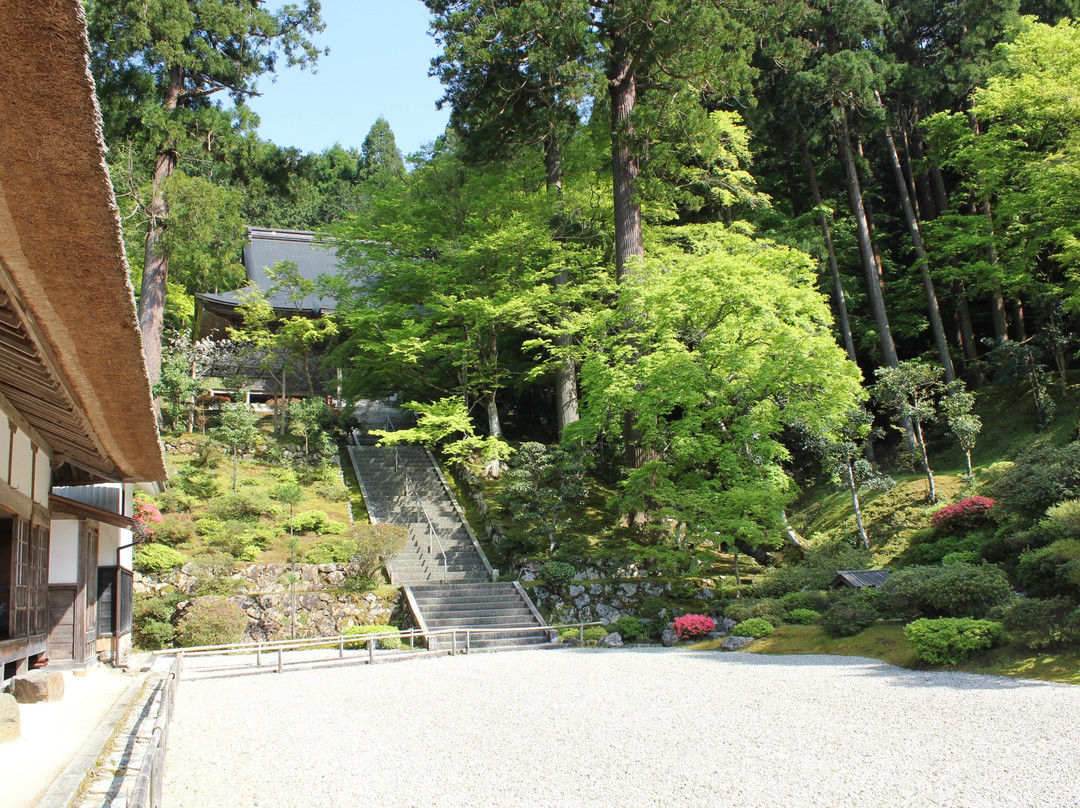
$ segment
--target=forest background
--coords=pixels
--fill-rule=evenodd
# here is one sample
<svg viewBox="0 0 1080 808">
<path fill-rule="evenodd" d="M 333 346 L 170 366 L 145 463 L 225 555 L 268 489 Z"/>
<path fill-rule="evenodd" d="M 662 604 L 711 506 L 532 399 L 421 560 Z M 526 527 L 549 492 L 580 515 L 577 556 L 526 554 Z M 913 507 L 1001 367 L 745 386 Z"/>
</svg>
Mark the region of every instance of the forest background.
<svg viewBox="0 0 1080 808">
<path fill-rule="evenodd" d="M 347 397 L 399 394 L 454 420 L 494 475 L 507 455 L 504 434 L 581 447 L 616 480 L 620 509 L 629 525 L 665 524 L 760 543 L 782 535 L 796 468 L 809 451 L 826 475 L 844 465 L 853 491 L 872 476 L 872 428 L 897 422 L 903 448 L 933 483 L 921 428 L 946 398 L 961 417 L 971 412 L 963 391 L 994 381 L 1022 384 L 1043 423 L 1052 417 L 1051 373 L 1063 393 L 1075 344 L 1076 270 L 1080 257 L 1080 161 L 1075 92 L 1080 69 L 1075 3 L 957 2 L 761 3 L 734 9 L 716 1 L 426 0 L 441 53 L 431 68 L 445 86 L 452 124 L 444 135 L 403 162 L 386 120 L 376 121 L 360 150 L 338 146 L 308 155 L 261 140 L 248 102 L 268 72 L 317 65 L 322 22 L 317 1 L 272 10 L 245 0 L 89 0 L 92 57 L 152 378 L 162 380 L 162 344 L 192 326 L 192 293 L 239 287 L 244 225 L 322 230 L 340 239 L 348 273 L 331 290 L 340 302 L 332 327 L 298 337 L 308 347 L 317 341 L 343 373 Z M 185 348 L 164 357 L 183 366 L 193 361 Z"/>
</svg>

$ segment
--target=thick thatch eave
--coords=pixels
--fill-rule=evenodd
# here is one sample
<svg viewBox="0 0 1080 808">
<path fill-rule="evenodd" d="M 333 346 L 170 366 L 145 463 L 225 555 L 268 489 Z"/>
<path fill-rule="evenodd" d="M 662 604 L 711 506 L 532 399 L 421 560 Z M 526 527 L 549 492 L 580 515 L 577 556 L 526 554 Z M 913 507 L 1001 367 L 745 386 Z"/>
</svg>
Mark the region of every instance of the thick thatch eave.
<svg viewBox="0 0 1080 808">
<path fill-rule="evenodd" d="M 24 356 L 26 362 L 0 368 L 0 390 L 47 442 L 56 456 L 96 478 L 141 481 L 164 479 L 165 474 L 113 190 L 105 163 L 100 118 L 88 65 L 85 20 L 80 0 L 0 2 L 0 205 L 0 342 L 11 348 L 11 357 Z"/>
</svg>

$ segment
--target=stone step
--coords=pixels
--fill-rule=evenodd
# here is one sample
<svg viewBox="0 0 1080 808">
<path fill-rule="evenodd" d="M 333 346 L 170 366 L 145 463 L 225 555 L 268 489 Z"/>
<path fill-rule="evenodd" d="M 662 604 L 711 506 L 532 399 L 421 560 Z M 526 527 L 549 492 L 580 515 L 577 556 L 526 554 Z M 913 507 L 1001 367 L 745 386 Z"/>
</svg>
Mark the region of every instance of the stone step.
<svg viewBox="0 0 1080 808">
<path fill-rule="evenodd" d="M 426 618 L 426 622 L 429 628 L 433 630 L 444 628 L 461 627 L 477 628 L 500 627 L 525 628 L 536 626 L 535 621 L 530 614 L 526 617 L 521 615 L 464 617 L 462 616 Z"/>
</svg>

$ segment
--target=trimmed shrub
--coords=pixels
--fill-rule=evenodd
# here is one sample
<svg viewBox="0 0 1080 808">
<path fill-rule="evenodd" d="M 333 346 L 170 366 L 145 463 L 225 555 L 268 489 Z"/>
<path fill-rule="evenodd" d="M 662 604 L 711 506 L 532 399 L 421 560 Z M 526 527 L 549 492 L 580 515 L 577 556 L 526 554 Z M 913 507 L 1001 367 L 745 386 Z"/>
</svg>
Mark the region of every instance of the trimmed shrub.
<svg viewBox="0 0 1080 808">
<path fill-rule="evenodd" d="M 155 525 L 153 529 L 153 542 L 172 546 L 193 541 L 197 538 L 195 524 L 188 518 L 172 514 L 167 514 L 161 518 L 160 524 Z"/>
<path fill-rule="evenodd" d="M 954 532 L 970 530 L 979 526 L 985 521 L 990 510 L 994 505 L 994 500 L 983 496 L 973 496 L 964 499 L 959 502 L 941 508 L 932 515 L 931 522 L 935 528 L 944 532 Z"/>
<path fill-rule="evenodd" d="M 828 607 L 830 602 L 827 592 L 820 590 L 791 593 L 781 599 L 782 604 L 789 612 L 800 609 L 824 612 Z"/>
<path fill-rule="evenodd" d="M 996 566 L 958 563 L 943 567 L 927 584 L 926 595 L 928 604 L 934 613 L 947 617 L 983 617 L 992 608 L 1008 601 L 1015 593 L 1004 572 Z"/>
<path fill-rule="evenodd" d="M 934 620 L 924 618 L 908 624 L 904 629 L 905 635 L 921 660 L 934 664 L 955 665 L 1003 641 L 1006 634 L 1000 622 L 963 618 L 946 618 Z"/>
<path fill-rule="evenodd" d="M 1001 473 L 993 485 L 994 496 L 1007 509 L 1029 519 L 1035 519 L 1045 513 L 1047 509 L 1065 500 L 1080 498 L 1080 443 L 1071 443 L 1062 447 L 1042 446 L 1031 449 L 1020 455 L 1012 466 Z"/>
<path fill-rule="evenodd" d="M 786 618 L 788 610 L 783 601 L 770 598 L 762 599 L 738 599 L 728 604 L 724 611 L 724 616 L 739 622 L 753 618 L 764 618 L 775 626 L 782 625 Z"/>
<path fill-rule="evenodd" d="M 163 544 L 152 543 L 137 547 L 134 552 L 133 565 L 135 570 L 145 573 L 159 573 L 178 568 L 187 562 L 187 558 L 183 553 Z"/>
<path fill-rule="evenodd" d="M 800 625 L 809 625 L 815 623 L 822 615 L 814 610 L 801 608 L 792 610 L 788 615 L 787 620 L 788 623 Z"/>
<path fill-rule="evenodd" d="M 193 498 L 187 494 L 179 487 L 170 487 L 156 497 L 159 509 L 163 513 L 176 513 L 189 511 L 194 503 Z"/>
<path fill-rule="evenodd" d="M 176 642 L 181 647 L 189 647 L 237 643 L 241 641 L 248 623 L 248 617 L 236 602 L 230 599 L 212 596 L 196 599 L 178 622 L 176 628 Z"/>
<path fill-rule="evenodd" d="M 377 641 L 378 647 L 385 650 L 394 650 L 402 647 L 403 643 L 399 636 L 400 632 L 396 627 L 387 625 L 355 625 L 347 627 L 342 633 L 346 636 L 365 635 L 391 633 L 396 636 L 389 636 L 381 638 Z M 345 643 L 347 648 L 357 649 L 365 646 L 364 642 Z"/>
<path fill-rule="evenodd" d="M 1042 548 L 1025 552 L 1020 556 L 1017 568 L 1017 578 L 1032 595 L 1047 597 L 1064 596 L 1074 598 L 1080 597 L 1080 540 L 1072 539 L 1062 539 Z"/>
<path fill-rule="evenodd" d="M 619 617 L 611 627 L 613 631 L 618 632 L 624 641 L 632 642 L 644 639 L 648 636 L 648 631 L 644 623 L 636 617 L 628 615 L 624 615 Z"/>
<path fill-rule="evenodd" d="M 216 498 L 210 505 L 211 512 L 220 519 L 248 521 L 264 517 L 274 517 L 280 512 L 280 508 L 262 490 L 240 490 L 236 492 L 230 492 Z"/>
<path fill-rule="evenodd" d="M 905 558 L 922 564 L 933 564 L 941 562 L 944 557 L 957 553 L 964 552 L 971 553 L 973 558 L 982 550 L 988 540 L 985 534 L 976 533 L 964 535 L 949 535 L 932 540 L 911 545 L 904 555 Z"/>
<path fill-rule="evenodd" d="M 946 617 L 982 617 L 992 608 L 1005 602 L 1014 594 L 1005 574 L 997 567 L 989 564 L 979 565 L 957 563 L 942 567 L 926 566 L 909 567 L 893 573 L 880 589 L 886 610 L 896 615 L 912 615 L 922 613 Z"/>
<path fill-rule="evenodd" d="M 1048 599 L 1018 598 L 997 609 L 990 615 L 992 619 L 999 620 L 1012 639 L 1034 651 L 1040 652 L 1080 645 L 1080 611 L 1072 601 L 1062 598 Z"/>
<path fill-rule="evenodd" d="M 543 564 L 539 571 L 539 576 L 548 584 L 552 586 L 558 586 L 567 584 L 572 581 L 576 573 L 574 566 L 565 562 L 551 561 Z"/>
<path fill-rule="evenodd" d="M 219 485 L 214 477 L 202 471 L 187 469 L 180 472 L 177 477 L 179 486 L 183 493 L 197 500 L 207 501 L 217 497 L 220 492 Z"/>
<path fill-rule="evenodd" d="M 941 560 L 942 566 L 947 566 L 955 564 L 973 564 L 977 559 L 976 554 L 971 551 L 957 551 L 945 555 Z"/>
<path fill-rule="evenodd" d="M 177 605 L 183 596 L 178 589 L 170 589 L 160 595 L 148 595 L 136 593 L 133 597 L 132 642 L 135 647 L 142 650 L 157 650 L 172 646 L 175 639 L 175 627 L 172 622 Z"/>
<path fill-rule="evenodd" d="M 835 637 L 842 637 L 853 636 L 875 623 L 879 617 L 879 612 L 874 603 L 875 598 L 864 596 L 861 592 L 832 604 L 822 617 L 822 625 L 825 632 L 829 635 Z"/>
<path fill-rule="evenodd" d="M 607 636 L 610 632 L 606 626 L 592 626 L 584 629 L 584 642 L 588 645 L 594 645 L 600 640 Z M 558 636 L 560 641 L 575 641 L 579 639 L 581 634 L 578 628 L 568 628 L 560 630 Z"/>
<path fill-rule="evenodd" d="M 710 617 L 698 614 L 686 614 L 675 619 L 672 626 L 680 639 L 685 639 L 702 636 L 707 634 L 715 629 L 715 621 Z"/>
<path fill-rule="evenodd" d="M 326 512 L 318 509 L 309 509 L 295 514 L 292 522 L 294 531 L 298 533 L 322 533 L 325 526 L 333 521 Z"/>
<path fill-rule="evenodd" d="M 772 634 L 775 630 L 773 625 L 767 620 L 763 618 L 753 618 L 739 622 L 732 630 L 732 635 L 737 636 L 760 638 Z"/>
<path fill-rule="evenodd" d="M 1070 538 L 1080 538 L 1080 499 L 1071 499 L 1059 503 L 1048 509 L 1046 516 L 1048 520 L 1061 528 L 1063 537 Z"/>
</svg>

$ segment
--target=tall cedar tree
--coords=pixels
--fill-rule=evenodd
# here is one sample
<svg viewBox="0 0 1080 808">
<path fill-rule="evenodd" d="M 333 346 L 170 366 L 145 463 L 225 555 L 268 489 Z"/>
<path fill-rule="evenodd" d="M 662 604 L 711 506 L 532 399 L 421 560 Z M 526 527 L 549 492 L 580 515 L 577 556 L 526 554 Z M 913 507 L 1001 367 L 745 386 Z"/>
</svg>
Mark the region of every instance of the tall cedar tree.
<svg viewBox="0 0 1080 808">
<path fill-rule="evenodd" d="M 213 150 L 215 139 L 251 125 L 253 118 L 243 108 L 244 100 L 256 94 L 256 82 L 262 75 L 273 73 L 281 60 L 288 66 L 313 66 L 320 54 L 310 38 L 323 29 L 318 0 L 310 0 L 269 12 L 259 0 L 88 0 L 88 27 L 92 44 L 91 63 L 100 96 L 107 143 L 133 142 L 136 151 L 153 164 L 139 314 L 146 362 L 152 383 L 160 376 L 162 335 L 169 257 L 161 242 L 170 217 L 164 187 L 182 159 L 199 150 Z M 236 106 L 235 111 L 225 112 L 218 97 L 228 95 Z"/>
</svg>

